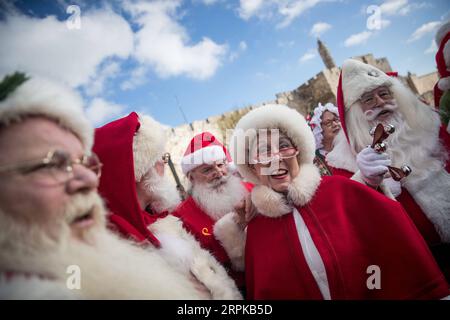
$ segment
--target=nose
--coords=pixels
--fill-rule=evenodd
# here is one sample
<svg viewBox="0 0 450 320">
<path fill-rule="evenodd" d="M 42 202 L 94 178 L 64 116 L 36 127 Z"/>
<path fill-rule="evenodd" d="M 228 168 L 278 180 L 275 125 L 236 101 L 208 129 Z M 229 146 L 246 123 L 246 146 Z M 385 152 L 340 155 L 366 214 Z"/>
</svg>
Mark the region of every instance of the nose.
<svg viewBox="0 0 450 320">
<path fill-rule="evenodd" d="M 375 94 L 374 97 L 376 97 L 376 102 L 375 107 L 381 107 L 385 105 L 385 101 L 377 94 Z"/>
<path fill-rule="evenodd" d="M 66 187 L 66 191 L 70 194 L 75 194 L 80 192 L 83 193 L 87 193 L 97 188 L 99 184 L 99 177 L 91 170 L 79 164 L 73 165 L 73 176 L 67 183 Z"/>
</svg>

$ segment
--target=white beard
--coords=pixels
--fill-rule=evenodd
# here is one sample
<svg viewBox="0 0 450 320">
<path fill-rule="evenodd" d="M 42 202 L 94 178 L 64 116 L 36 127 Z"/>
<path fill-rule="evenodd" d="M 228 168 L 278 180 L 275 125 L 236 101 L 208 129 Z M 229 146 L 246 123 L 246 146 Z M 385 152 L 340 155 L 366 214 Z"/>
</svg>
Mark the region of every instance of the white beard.
<svg viewBox="0 0 450 320">
<path fill-rule="evenodd" d="M 95 212 L 97 223 L 83 235 L 84 242 L 73 238 L 68 224 L 62 221 L 53 224 L 52 231 L 59 230 L 58 237 L 48 236 L 48 232 L 37 226 L 20 223 L 4 212 L 0 211 L 0 272 L 11 272 L 22 274 L 38 275 L 49 279 L 53 282 L 61 284 L 61 288 L 65 289 L 68 276 L 66 272 L 68 266 L 75 265 L 81 269 L 81 290 L 76 290 L 80 297 L 86 299 L 190 299 L 203 298 L 190 279 L 167 264 L 156 249 L 153 249 L 147 245 L 145 250 L 125 240 L 121 239 L 110 231 L 106 229 L 104 220 L 105 210 L 98 195 L 93 193 L 88 197 L 81 197 L 69 207 L 73 215 L 81 207 L 95 203 Z M 22 288 L 11 288 L 11 297 Z M 39 287 L 33 289 L 41 294 Z"/>
<path fill-rule="evenodd" d="M 144 182 L 147 189 L 152 196 L 153 200 L 151 204 L 152 208 L 158 213 L 166 211 L 172 212 L 178 205 L 181 201 L 180 196 L 176 187 L 169 179 L 167 175 L 159 176 L 154 168 L 151 168 L 152 172 L 148 178 Z"/>
<path fill-rule="evenodd" d="M 235 210 L 234 208 L 242 201 L 247 193 L 246 189 L 242 184 L 240 179 L 233 175 L 222 176 L 221 181 L 216 181 L 212 184 L 195 184 L 192 188 L 192 195 L 195 201 L 215 222 L 226 214 Z M 221 186 L 215 187 L 219 182 L 225 182 Z"/>
<path fill-rule="evenodd" d="M 346 118 L 350 144 L 355 154 L 359 153 L 361 150 L 372 143 L 373 138 L 369 133 L 370 129 L 374 127 L 380 122 L 384 125 L 391 124 L 395 126 L 395 132 L 389 136 L 386 140 L 388 148 L 386 152 L 390 155 L 392 162 L 392 166 L 399 167 L 406 165 L 410 166 L 412 170 L 411 175 L 401 181 L 402 183 L 417 182 L 425 179 L 431 174 L 445 167 L 446 153 L 438 138 L 440 122 L 438 115 L 431 110 L 429 106 L 419 106 L 423 109 L 427 107 L 414 117 L 423 117 L 411 124 L 410 115 L 403 113 L 406 108 L 414 109 L 409 106 L 403 106 L 398 102 L 398 109 L 394 110 L 392 116 L 388 119 L 384 121 L 368 121 L 362 112 L 359 103 L 355 103 L 347 113 Z"/>
</svg>

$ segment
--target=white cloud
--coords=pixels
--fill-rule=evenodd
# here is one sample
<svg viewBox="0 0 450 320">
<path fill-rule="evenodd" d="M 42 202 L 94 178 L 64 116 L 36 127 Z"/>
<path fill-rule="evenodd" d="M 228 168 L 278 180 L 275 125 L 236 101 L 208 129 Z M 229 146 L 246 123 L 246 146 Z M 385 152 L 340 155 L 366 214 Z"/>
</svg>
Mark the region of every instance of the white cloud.
<svg viewBox="0 0 450 320">
<path fill-rule="evenodd" d="M 320 37 L 322 34 L 331 29 L 332 26 L 330 24 L 323 22 L 319 22 L 314 24 L 310 31 L 310 35 L 316 37 Z"/>
<path fill-rule="evenodd" d="M 388 0 L 384 2 L 384 3 L 380 5 L 380 7 L 382 14 L 391 15 L 405 14 L 409 11 L 409 7 L 408 0 Z"/>
<path fill-rule="evenodd" d="M 277 1 L 279 4 L 279 12 L 283 17 L 283 21 L 277 25 L 279 28 L 283 28 L 289 25 L 293 20 L 299 16 L 308 9 L 312 8 L 324 0 L 298 0 L 296 1 Z"/>
<path fill-rule="evenodd" d="M 304 63 L 315 58 L 317 56 L 316 51 L 317 50 L 311 49 L 301 57 L 300 57 L 299 61 L 300 63 Z"/>
<path fill-rule="evenodd" d="M 65 21 L 59 21 L 53 15 L 40 19 L 22 15 L 8 16 L 6 20 L 0 22 L 0 38 L 2 42 L 0 49 L 0 75 L 16 70 L 20 70 L 33 74 L 39 74 L 64 82 L 73 87 L 86 86 L 92 83 L 98 88 L 92 91 L 100 90 L 107 76 L 112 76 L 117 72 L 118 64 L 102 70 L 98 69 L 106 58 L 116 57 L 124 59 L 129 56 L 133 48 L 133 35 L 130 26 L 122 17 L 107 9 L 108 10 L 85 12 L 82 17 L 81 29 L 68 30 Z"/>
<path fill-rule="evenodd" d="M 240 0 L 239 14 L 241 18 L 245 19 L 246 20 L 254 16 L 262 9 L 263 5 L 263 0 Z"/>
<path fill-rule="evenodd" d="M 427 34 L 435 31 L 442 23 L 441 21 L 434 21 L 424 24 L 415 30 L 414 32 L 407 41 L 408 43 L 416 41 L 420 39 Z"/>
<path fill-rule="evenodd" d="M 132 71 L 129 77 L 125 81 L 121 83 L 120 88 L 125 91 L 133 89 L 145 83 L 148 70 L 148 68 L 144 65 L 139 65 L 139 66 L 132 70 Z"/>
<path fill-rule="evenodd" d="M 94 126 L 98 126 L 104 124 L 109 121 L 113 119 L 117 118 L 123 115 L 125 107 L 121 105 L 109 102 L 101 98 L 94 98 L 91 102 L 86 110 L 86 114 L 88 118 L 93 124 Z"/>
<path fill-rule="evenodd" d="M 139 29 L 136 33 L 135 37 L 136 49 L 133 56 L 141 63 L 151 66 L 160 77 L 167 77 L 183 75 L 196 79 L 205 79 L 211 77 L 222 63 L 222 61 L 227 51 L 227 46 L 218 44 L 210 39 L 205 37 L 197 43 L 192 44 L 186 29 L 177 22 L 176 17 L 177 10 L 181 3 L 179 0 L 168 0 L 164 1 L 125 3 L 125 9 L 130 12 L 135 23 L 139 24 Z"/>
<path fill-rule="evenodd" d="M 355 34 L 352 35 L 346 39 L 344 43 L 345 47 L 349 47 L 362 44 L 366 42 L 372 35 L 372 32 L 368 31 L 365 31 Z"/>
<path fill-rule="evenodd" d="M 438 48 L 435 41 L 434 40 L 433 38 L 431 41 L 431 43 L 430 47 L 426 49 L 425 54 L 435 54 L 438 50 Z"/>
<path fill-rule="evenodd" d="M 89 82 L 90 83 L 84 86 L 86 94 L 90 96 L 95 96 L 101 94 L 104 90 L 105 85 L 106 81 L 115 77 L 120 71 L 120 64 L 115 61 L 106 63 L 106 64 L 100 68 L 93 80 Z"/>
<path fill-rule="evenodd" d="M 244 41 L 240 41 L 239 45 L 237 50 L 230 53 L 229 58 L 230 61 L 232 62 L 238 58 L 241 54 L 247 50 L 247 43 Z"/>
<path fill-rule="evenodd" d="M 319 2 L 331 1 L 329 0 L 240 0 L 240 5 L 238 11 L 241 18 L 247 20 L 253 17 L 257 17 L 261 19 L 270 18 L 274 16 L 282 22 L 277 24 L 277 28 L 284 28 L 291 24 L 296 18 L 309 9 L 315 7 Z"/>
</svg>

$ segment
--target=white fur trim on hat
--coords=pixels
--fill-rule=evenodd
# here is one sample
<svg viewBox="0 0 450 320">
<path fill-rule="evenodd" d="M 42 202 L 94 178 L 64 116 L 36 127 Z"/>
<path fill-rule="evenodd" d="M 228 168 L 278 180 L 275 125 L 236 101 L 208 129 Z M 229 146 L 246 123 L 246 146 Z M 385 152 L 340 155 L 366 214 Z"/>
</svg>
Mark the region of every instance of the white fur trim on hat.
<svg viewBox="0 0 450 320">
<path fill-rule="evenodd" d="M 190 171 L 203 164 L 211 164 L 216 161 L 226 159 L 226 155 L 224 151 L 222 146 L 216 145 L 212 145 L 199 149 L 185 156 L 181 160 L 181 165 L 183 173 L 186 174 Z"/>
<path fill-rule="evenodd" d="M 18 121 L 30 116 L 42 116 L 53 120 L 76 135 L 84 145 L 86 151 L 90 151 L 93 143 L 93 134 L 94 130 L 84 113 L 83 108 L 83 102 L 80 96 L 75 91 L 68 87 L 58 83 L 45 79 L 36 77 L 32 77 L 15 89 L 4 101 L 0 102 L 0 123 L 7 125 L 13 122 Z"/>
<path fill-rule="evenodd" d="M 435 39 L 437 47 L 438 47 L 442 44 L 441 43 L 446 35 L 446 34 L 450 32 L 450 21 L 447 21 L 447 22 L 441 25 L 436 34 Z"/>
<path fill-rule="evenodd" d="M 140 126 L 134 137 L 133 144 L 133 153 L 135 177 L 136 181 L 141 181 L 142 177 L 146 174 L 149 169 L 155 165 L 157 161 L 162 159 L 165 149 L 166 134 L 162 125 L 151 117 L 146 115 L 139 115 L 139 120 Z"/>
<path fill-rule="evenodd" d="M 338 108 L 331 103 L 328 103 L 324 105 L 323 106 L 320 102 L 319 105 L 314 109 L 314 113 L 310 121 L 310 124 L 314 125 L 314 128 L 312 129 L 315 140 L 316 146 L 317 149 L 321 149 L 323 146 L 322 142 L 323 138 L 322 132 L 323 132 L 321 125 L 322 121 L 322 114 L 326 111 L 328 111 L 334 114 L 339 117 Z"/>
<path fill-rule="evenodd" d="M 232 137 L 229 142 L 231 155 L 241 175 L 248 181 L 254 184 L 260 184 L 259 180 L 249 166 L 248 159 L 249 152 L 248 147 L 253 145 L 256 135 L 259 129 L 278 129 L 286 134 L 292 141 L 299 151 L 297 158 L 300 166 L 303 164 L 312 164 L 315 154 L 315 143 L 313 134 L 304 117 L 295 110 L 284 105 L 270 104 L 259 107 L 251 111 L 241 118 L 236 126 Z M 248 138 L 249 145 L 244 147 L 243 143 Z"/>
<path fill-rule="evenodd" d="M 375 67 L 353 59 L 347 59 L 342 66 L 342 88 L 344 97 L 345 109 L 348 110 L 364 93 L 369 92 L 383 85 L 388 86 L 392 86 L 392 79 L 382 71 Z"/>
</svg>

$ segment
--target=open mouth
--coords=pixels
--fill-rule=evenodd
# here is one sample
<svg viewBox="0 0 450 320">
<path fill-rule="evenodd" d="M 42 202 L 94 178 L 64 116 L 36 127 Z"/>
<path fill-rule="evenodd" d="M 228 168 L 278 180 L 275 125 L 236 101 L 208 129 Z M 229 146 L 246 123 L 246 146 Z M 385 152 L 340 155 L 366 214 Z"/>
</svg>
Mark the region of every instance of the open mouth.
<svg viewBox="0 0 450 320">
<path fill-rule="evenodd" d="M 71 226 L 74 226 L 78 228 L 83 228 L 91 226 L 94 223 L 93 208 L 87 212 L 77 217 L 71 222 Z"/>
<path fill-rule="evenodd" d="M 385 110 L 381 111 L 378 115 L 377 118 L 379 117 L 383 117 L 383 116 L 391 113 L 391 111 L 389 110 Z"/>
<path fill-rule="evenodd" d="M 274 179 L 284 179 L 288 174 L 288 170 L 284 169 L 280 169 L 282 168 L 279 169 L 273 173 L 270 177 Z"/>
</svg>

